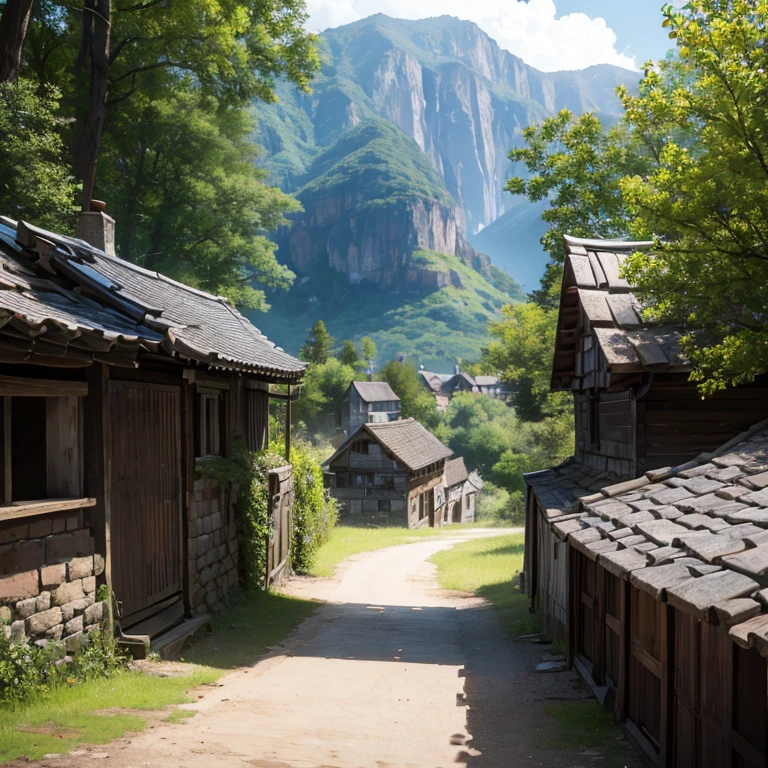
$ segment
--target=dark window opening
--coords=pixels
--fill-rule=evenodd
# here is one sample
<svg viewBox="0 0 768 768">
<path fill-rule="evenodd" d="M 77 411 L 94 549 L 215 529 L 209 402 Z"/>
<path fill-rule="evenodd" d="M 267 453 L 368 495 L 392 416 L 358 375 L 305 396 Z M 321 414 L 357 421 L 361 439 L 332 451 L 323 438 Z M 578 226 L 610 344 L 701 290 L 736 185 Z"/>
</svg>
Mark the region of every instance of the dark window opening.
<svg viewBox="0 0 768 768">
<path fill-rule="evenodd" d="M 349 488 L 349 475 L 346 473 L 339 473 L 336 477 L 336 488 Z"/>
<path fill-rule="evenodd" d="M 223 392 L 204 391 L 197 394 L 196 424 L 196 457 L 208 457 L 225 455 L 226 437 L 226 404 Z"/>
<path fill-rule="evenodd" d="M 368 455 L 369 451 L 370 441 L 366 440 L 358 440 L 353 442 L 351 450 L 355 453 L 363 454 Z"/>
<path fill-rule="evenodd" d="M 378 512 L 391 512 L 391 502 L 388 500 L 378 500 Z"/>
</svg>

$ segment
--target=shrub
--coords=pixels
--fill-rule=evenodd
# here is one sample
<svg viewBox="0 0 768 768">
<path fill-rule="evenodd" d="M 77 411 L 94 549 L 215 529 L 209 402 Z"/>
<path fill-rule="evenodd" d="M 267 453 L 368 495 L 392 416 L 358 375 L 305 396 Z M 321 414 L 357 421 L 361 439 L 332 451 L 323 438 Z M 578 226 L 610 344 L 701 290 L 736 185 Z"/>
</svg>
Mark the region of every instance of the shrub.
<svg viewBox="0 0 768 768">
<path fill-rule="evenodd" d="M 524 523 L 524 496 L 522 492 L 518 491 L 511 492 L 490 482 L 485 482 L 483 489 L 478 495 L 476 505 L 476 518 L 478 522 L 494 525 L 520 525 Z"/>
</svg>

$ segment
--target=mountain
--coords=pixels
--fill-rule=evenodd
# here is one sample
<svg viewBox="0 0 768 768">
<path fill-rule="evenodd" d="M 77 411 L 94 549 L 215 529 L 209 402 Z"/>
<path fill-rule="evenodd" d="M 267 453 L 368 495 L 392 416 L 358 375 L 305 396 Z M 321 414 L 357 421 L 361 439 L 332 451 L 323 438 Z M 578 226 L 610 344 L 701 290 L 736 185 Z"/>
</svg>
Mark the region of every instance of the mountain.
<svg viewBox="0 0 768 768">
<path fill-rule="evenodd" d="M 613 122 L 622 110 L 613 89 L 619 84 L 637 79 L 635 73 L 604 65 L 577 72 L 541 73 L 502 49 L 473 23 L 447 16 L 408 22 L 379 15 L 323 33 L 320 40 L 322 68 L 309 95 L 279 83 L 277 104 L 254 106 L 259 128 L 253 140 L 266 148 L 264 163 L 274 183 L 299 196 L 304 212 L 293 216 L 291 226 L 277 233 L 278 257 L 298 274 L 289 295 L 274 295 L 270 314 L 255 319 L 267 333 L 277 334 L 291 351 L 297 351 L 315 320 L 322 318 L 339 341 L 372 334 L 384 357 L 413 356 L 437 370 L 449 369 L 455 356 L 476 358 L 487 339 L 487 325 L 504 303 L 525 298 L 517 279 L 533 289 L 546 261 L 538 242 L 541 232 L 540 210 L 504 192 L 504 181 L 518 171 L 507 158 L 509 150 L 522 142 L 522 129 L 566 108 L 578 113 L 590 110 Z"/>
</svg>

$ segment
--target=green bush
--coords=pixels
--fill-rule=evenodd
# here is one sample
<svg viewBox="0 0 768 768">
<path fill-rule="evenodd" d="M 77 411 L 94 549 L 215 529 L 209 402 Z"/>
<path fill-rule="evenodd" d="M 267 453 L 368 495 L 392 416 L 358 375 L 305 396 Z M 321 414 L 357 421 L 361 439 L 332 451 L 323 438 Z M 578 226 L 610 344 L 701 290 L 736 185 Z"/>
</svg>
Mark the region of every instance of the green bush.
<svg viewBox="0 0 768 768">
<path fill-rule="evenodd" d="M 88 680 L 109 677 L 125 668 L 128 659 L 120 650 L 115 639 L 111 633 L 97 629 L 86 635 L 79 651 L 68 655 L 64 643 L 51 641 L 38 645 L 25 640 L 19 643 L 12 643 L 0 626 L 0 702 L 17 705 L 45 695 L 58 685 L 71 685 Z"/>
<path fill-rule="evenodd" d="M 298 573 L 307 573 L 311 567 L 318 549 L 327 541 L 337 521 L 338 515 L 337 503 L 324 487 L 322 471 L 320 465 L 307 448 L 298 447 L 291 450 L 291 462 L 294 468 L 294 496 L 292 542 L 292 569 Z"/>
</svg>

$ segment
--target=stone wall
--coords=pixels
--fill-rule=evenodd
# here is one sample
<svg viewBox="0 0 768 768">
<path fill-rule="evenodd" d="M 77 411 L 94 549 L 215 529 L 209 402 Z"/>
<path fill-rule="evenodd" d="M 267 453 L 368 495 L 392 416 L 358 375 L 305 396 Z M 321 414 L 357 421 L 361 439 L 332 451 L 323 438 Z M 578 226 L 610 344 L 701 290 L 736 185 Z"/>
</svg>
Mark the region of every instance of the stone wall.
<svg viewBox="0 0 768 768">
<path fill-rule="evenodd" d="M 94 539 L 86 526 L 83 510 L 73 510 L 0 523 L 0 624 L 8 637 L 19 642 L 26 637 L 33 641 L 64 640 L 69 651 L 79 647 L 84 635 L 97 626 L 107 614 L 107 606 L 96 599 L 97 579 L 104 571 L 104 558 L 95 552 Z"/>
<path fill-rule="evenodd" d="M 234 495 L 219 489 L 215 479 L 197 477 L 194 486 L 194 500 L 190 506 L 189 537 L 188 547 L 189 557 L 190 606 L 193 613 L 221 610 L 230 590 L 238 584 L 238 547 L 236 526 L 233 507 Z"/>
</svg>

